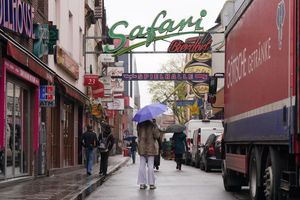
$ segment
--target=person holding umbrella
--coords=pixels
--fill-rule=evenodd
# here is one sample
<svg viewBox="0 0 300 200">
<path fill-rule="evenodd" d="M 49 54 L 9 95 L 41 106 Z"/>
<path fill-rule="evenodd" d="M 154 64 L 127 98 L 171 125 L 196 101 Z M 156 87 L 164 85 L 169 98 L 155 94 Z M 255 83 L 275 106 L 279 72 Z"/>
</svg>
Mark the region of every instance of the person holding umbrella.
<svg viewBox="0 0 300 200">
<path fill-rule="evenodd" d="M 154 168 L 154 156 L 158 154 L 159 148 L 157 139 L 158 140 L 160 136 L 160 132 L 156 124 L 153 123 L 153 119 L 167 110 L 167 105 L 159 103 L 155 103 L 143 107 L 136 113 L 132 120 L 138 122 L 137 126 L 138 140 L 138 152 L 140 156 L 140 163 L 138 175 L 138 184 L 140 185 L 140 189 L 147 189 L 146 183 L 150 184 L 150 189 L 156 189 L 155 182 L 154 171 L 153 166 Z M 148 170 L 148 180 L 147 177 L 147 168 Z"/>
<path fill-rule="evenodd" d="M 159 148 L 157 140 L 159 139 L 160 135 L 160 133 L 156 125 L 150 120 L 146 120 L 146 121 L 138 123 L 137 127 L 138 137 L 138 152 L 140 156 L 140 163 L 138 175 L 138 184 L 140 185 L 140 189 L 145 189 L 147 188 L 146 183 L 150 184 L 150 189 L 156 189 L 155 183 L 154 170 L 154 156 L 158 154 Z M 147 177 L 147 168 L 148 170 L 148 180 Z"/>
</svg>

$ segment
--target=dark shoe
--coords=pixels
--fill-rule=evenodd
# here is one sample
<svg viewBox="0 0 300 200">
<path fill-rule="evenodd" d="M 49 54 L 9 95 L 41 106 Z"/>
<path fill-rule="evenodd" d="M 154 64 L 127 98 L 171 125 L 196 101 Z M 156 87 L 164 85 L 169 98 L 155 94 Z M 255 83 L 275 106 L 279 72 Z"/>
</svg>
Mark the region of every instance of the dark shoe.
<svg viewBox="0 0 300 200">
<path fill-rule="evenodd" d="M 148 187 L 144 184 L 141 184 L 140 187 L 140 189 L 146 189 Z"/>
<path fill-rule="evenodd" d="M 150 185 L 150 189 L 152 190 L 157 188 L 156 187 L 155 185 Z"/>
<path fill-rule="evenodd" d="M 90 176 L 91 174 L 91 172 L 87 172 L 87 175 Z"/>
</svg>

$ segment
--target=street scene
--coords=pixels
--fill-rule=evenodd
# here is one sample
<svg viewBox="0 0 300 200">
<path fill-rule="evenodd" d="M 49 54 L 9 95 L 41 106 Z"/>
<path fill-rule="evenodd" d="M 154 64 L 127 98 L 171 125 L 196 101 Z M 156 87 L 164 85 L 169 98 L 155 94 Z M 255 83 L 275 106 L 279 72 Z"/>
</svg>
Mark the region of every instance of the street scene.
<svg viewBox="0 0 300 200">
<path fill-rule="evenodd" d="M 292 0 L 187 0 L 183 1 L 135 0 L 0 0 L 0 200 L 19 199 L 63 200 L 102 199 L 107 200 L 128 199 L 132 200 L 153 199 L 258 200 L 300 200 L 300 41 L 300 2 Z"/>
</svg>

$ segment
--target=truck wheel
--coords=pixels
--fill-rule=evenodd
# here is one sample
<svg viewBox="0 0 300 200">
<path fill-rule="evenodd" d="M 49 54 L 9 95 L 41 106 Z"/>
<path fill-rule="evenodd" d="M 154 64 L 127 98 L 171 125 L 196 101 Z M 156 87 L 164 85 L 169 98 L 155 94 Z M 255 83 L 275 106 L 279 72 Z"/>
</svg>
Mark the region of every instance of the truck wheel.
<svg viewBox="0 0 300 200">
<path fill-rule="evenodd" d="M 280 184 L 280 177 L 282 170 L 282 164 L 283 162 L 281 161 L 279 153 L 275 149 L 271 148 L 270 149 L 269 154 L 267 159 L 266 166 L 263 178 L 264 186 L 264 192 L 266 199 L 267 200 L 278 200 L 279 198 Z"/>
<path fill-rule="evenodd" d="M 250 194 L 251 200 L 258 200 L 263 199 L 262 197 L 263 195 L 261 187 L 259 187 L 259 178 L 260 174 L 261 174 L 259 169 L 260 169 L 259 165 L 260 161 L 258 155 L 258 151 L 259 150 L 255 149 L 251 152 L 250 161 L 249 172 L 249 176 Z"/>
<path fill-rule="evenodd" d="M 238 177 L 228 170 L 226 168 L 225 160 L 223 160 L 222 165 L 222 172 L 223 184 L 226 191 L 231 192 L 237 192 L 241 190 L 241 186 L 239 183 L 238 185 L 236 180 L 239 179 Z"/>
</svg>

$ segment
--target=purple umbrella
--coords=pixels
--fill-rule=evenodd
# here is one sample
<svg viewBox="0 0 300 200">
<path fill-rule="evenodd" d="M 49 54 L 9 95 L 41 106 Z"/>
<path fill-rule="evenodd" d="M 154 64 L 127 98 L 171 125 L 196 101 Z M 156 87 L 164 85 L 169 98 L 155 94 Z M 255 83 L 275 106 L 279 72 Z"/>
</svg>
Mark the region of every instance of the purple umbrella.
<svg viewBox="0 0 300 200">
<path fill-rule="evenodd" d="M 167 106 L 164 104 L 159 103 L 155 103 L 146 106 L 140 109 L 135 115 L 132 120 L 137 122 L 139 123 L 148 120 L 150 120 L 163 113 L 167 110 Z"/>
</svg>

